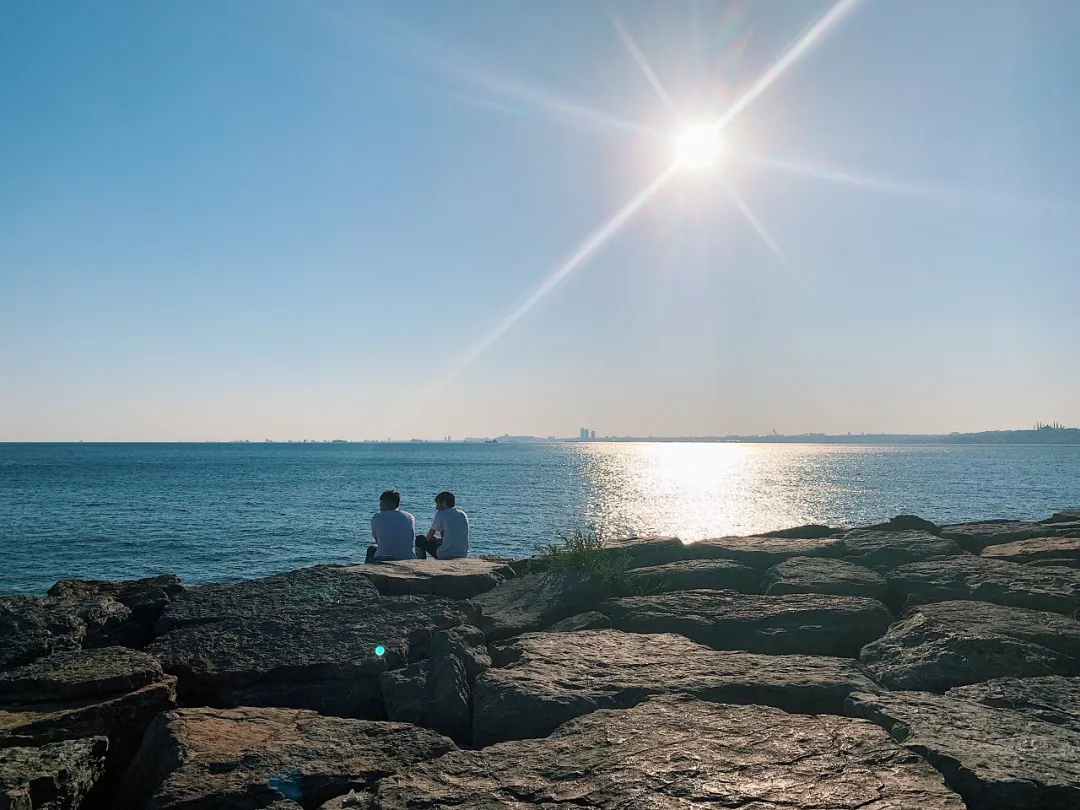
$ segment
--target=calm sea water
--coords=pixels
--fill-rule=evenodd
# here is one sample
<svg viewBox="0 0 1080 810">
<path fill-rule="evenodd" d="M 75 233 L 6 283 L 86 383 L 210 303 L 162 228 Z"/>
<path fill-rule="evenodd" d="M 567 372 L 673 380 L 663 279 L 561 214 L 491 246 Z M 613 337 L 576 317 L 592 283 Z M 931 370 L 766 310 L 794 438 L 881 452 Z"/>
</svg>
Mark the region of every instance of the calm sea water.
<svg viewBox="0 0 1080 810">
<path fill-rule="evenodd" d="M 368 520 L 382 488 L 398 487 L 422 531 L 433 517 L 433 495 L 449 488 L 472 519 L 472 552 L 526 556 L 561 533 L 590 525 L 611 536 L 666 534 L 689 539 L 764 531 L 811 522 L 846 525 L 875 521 L 899 513 L 916 513 L 939 522 L 998 517 L 1040 520 L 1059 508 L 1080 505 L 1080 446 L 930 447 L 870 447 L 680 443 L 599 444 L 561 445 L 466 444 L 140 444 L 0 445 L 0 593 L 45 591 L 56 579 L 71 577 L 121 579 L 175 571 L 188 583 L 247 578 L 321 562 L 361 561 L 369 539 Z"/>
</svg>

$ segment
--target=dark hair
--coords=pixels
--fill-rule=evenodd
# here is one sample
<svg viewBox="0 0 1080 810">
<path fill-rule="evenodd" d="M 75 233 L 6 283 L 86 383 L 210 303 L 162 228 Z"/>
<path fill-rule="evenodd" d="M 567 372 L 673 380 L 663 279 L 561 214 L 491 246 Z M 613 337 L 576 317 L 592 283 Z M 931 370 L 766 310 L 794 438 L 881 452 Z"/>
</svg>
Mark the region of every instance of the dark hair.
<svg viewBox="0 0 1080 810">
<path fill-rule="evenodd" d="M 441 505 L 451 509 L 456 506 L 456 499 L 453 493 L 448 491 L 444 491 L 437 494 L 435 500 L 437 505 Z"/>
<path fill-rule="evenodd" d="M 384 503 L 391 506 L 396 509 L 400 506 L 401 499 L 400 494 L 397 490 L 391 488 L 384 491 L 380 496 L 379 500 L 380 504 Z"/>
</svg>

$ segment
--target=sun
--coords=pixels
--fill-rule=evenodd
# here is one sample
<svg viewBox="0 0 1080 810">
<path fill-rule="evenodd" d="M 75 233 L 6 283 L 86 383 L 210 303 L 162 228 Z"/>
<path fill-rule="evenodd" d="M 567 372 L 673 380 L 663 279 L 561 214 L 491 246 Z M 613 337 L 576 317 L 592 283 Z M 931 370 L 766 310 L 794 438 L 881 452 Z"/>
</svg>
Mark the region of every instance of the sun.
<svg viewBox="0 0 1080 810">
<path fill-rule="evenodd" d="M 723 149 L 718 127 L 710 124 L 696 124 L 685 127 L 677 137 L 675 147 L 676 163 L 680 168 L 694 170 L 706 168 L 714 164 Z"/>
</svg>

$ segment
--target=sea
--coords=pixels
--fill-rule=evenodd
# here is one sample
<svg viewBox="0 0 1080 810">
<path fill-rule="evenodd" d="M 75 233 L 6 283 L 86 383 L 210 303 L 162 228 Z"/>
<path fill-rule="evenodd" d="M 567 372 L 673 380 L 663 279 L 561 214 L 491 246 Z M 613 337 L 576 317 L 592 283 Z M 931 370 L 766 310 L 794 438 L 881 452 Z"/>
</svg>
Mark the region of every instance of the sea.
<svg viewBox="0 0 1080 810">
<path fill-rule="evenodd" d="M 727 535 L 744 535 L 809 523 L 850 526 L 878 521 L 899 513 L 914 513 L 940 523 L 992 518 L 1041 519 L 1062 508 L 1080 505 L 1080 446 L 859 446 L 796 444 L 583 442 L 534 444 L 436 443 L 0 444 L 0 592 L 41 594 L 60 578 L 126 579 L 169 572 L 190 584 L 245 579 L 314 564 L 361 562 L 370 540 L 369 520 L 382 489 L 397 488 L 422 533 L 431 523 L 436 492 L 450 489 L 471 519 L 471 553 L 524 557 L 580 529 L 607 537 L 668 535 L 690 540 Z"/>
</svg>

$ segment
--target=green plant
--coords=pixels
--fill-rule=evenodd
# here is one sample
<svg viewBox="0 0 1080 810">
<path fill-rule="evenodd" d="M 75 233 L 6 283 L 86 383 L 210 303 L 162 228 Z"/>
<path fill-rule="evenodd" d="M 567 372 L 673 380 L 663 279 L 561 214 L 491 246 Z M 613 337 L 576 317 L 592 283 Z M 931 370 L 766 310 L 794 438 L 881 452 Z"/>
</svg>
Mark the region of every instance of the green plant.
<svg viewBox="0 0 1080 810">
<path fill-rule="evenodd" d="M 609 591 L 622 591 L 626 589 L 630 560 L 625 551 L 606 548 L 602 536 L 593 529 L 579 529 L 568 535 L 562 535 L 560 543 L 548 545 L 538 556 L 545 564 L 544 569 L 552 573 L 577 572 L 593 574 L 600 578 Z"/>
</svg>

